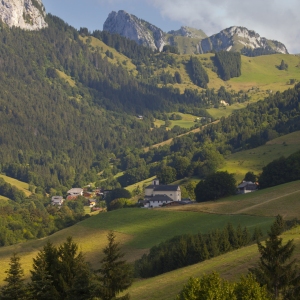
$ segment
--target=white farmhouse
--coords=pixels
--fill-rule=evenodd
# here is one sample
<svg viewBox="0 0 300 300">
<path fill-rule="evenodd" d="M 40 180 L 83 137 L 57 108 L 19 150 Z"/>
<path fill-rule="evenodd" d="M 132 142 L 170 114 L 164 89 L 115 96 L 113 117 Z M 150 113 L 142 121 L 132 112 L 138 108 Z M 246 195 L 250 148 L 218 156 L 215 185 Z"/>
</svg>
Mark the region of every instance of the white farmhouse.
<svg viewBox="0 0 300 300">
<path fill-rule="evenodd" d="M 176 201 L 181 201 L 181 193 L 180 186 L 178 185 L 159 185 L 159 181 L 158 180 L 154 180 L 152 185 L 149 185 L 149 186 L 145 188 L 145 200 L 143 201 L 144 205 L 144 207 L 159 207 L 163 205 L 164 204 L 170 203 Z"/>
</svg>

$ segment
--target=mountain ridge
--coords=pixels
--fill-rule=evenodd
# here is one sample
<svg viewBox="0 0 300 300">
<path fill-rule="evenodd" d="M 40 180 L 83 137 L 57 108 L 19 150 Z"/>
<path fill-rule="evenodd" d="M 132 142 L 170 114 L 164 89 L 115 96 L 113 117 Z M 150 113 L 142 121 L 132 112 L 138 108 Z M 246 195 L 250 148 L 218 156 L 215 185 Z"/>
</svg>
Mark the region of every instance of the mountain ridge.
<svg viewBox="0 0 300 300">
<path fill-rule="evenodd" d="M 103 26 L 103 30 L 107 31 L 111 33 L 115 33 L 135 41 L 139 44 L 149 47 L 154 50 L 162 52 L 164 45 L 177 46 L 181 54 L 192 54 L 199 53 L 201 54 L 213 51 L 237 51 L 241 53 L 242 49 L 259 50 L 265 54 L 270 54 L 277 53 L 288 54 L 288 50 L 284 44 L 278 41 L 272 40 L 262 37 L 254 31 L 241 26 L 233 26 L 225 29 L 216 34 L 212 35 L 208 37 L 203 31 L 185 26 L 183 26 L 178 30 L 172 30 L 166 33 L 161 29 L 152 24 L 122 10 L 116 12 L 114 11 L 110 13 Z M 180 36 L 181 40 L 177 40 Z"/>
<path fill-rule="evenodd" d="M 272 51 L 272 50 L 277 53 L 288 54 L 288 51 L 284 44 L 278 41 L 270 40 L 260 36 L 259 34 L 252 30 L 248 30 L 247 28 L 239 26 L 233 26 L 223 30 L 218 33 L 206 38 L 201 41 L 199 45 L 200 53 L 205 53 L 213 51 L 232 51 L 239 51 L 243 48 L 258 49 L 260 48 Z"/>
</svg>

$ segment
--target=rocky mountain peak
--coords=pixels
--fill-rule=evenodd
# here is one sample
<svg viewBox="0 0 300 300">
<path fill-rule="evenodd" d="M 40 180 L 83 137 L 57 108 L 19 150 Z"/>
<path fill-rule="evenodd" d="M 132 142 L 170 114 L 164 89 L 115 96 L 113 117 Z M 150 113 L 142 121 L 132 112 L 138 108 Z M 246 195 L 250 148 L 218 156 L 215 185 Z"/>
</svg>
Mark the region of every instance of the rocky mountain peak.
<svg viewBox="0 0 300 300">
<path fill-rule="evenodd" d="M 18 27 L 22 29 L 29 30 L 39 30 L 48 26 L 45 20 L 46 12 L 43 4 L 41 0 L 0 0 L 0 19 L 10 27 Z"/>
<path fill-rule="evenodd" d="M 206 53 L 212 51 L 239 51 L 243 48 L 256 49 L 263 49 L 279 53 L 288 54 L 287 47 L 286 49 L 285 45 L 277 41 L 269 40 L 261 36 L 253 30 L 249 30 L 245 27 L 233 26 L 219 32 L 219 33 L 202 40 L 199 45 L 200 53 Z"/>
<path fill-rule="evenodd" d="M 135 16 L 130 14 L 123 10 L 117 12 L 113 11 L 110 13 L 103 26 L 103 30 L 108 31 L 111 33 L 116 33 L 135 41 L 139 44 L 152 48 L 153 50 L 157 50 L 161 51 L 166 43 L 164 39 L 164 32 L 157 27 Z"/>
</svg>

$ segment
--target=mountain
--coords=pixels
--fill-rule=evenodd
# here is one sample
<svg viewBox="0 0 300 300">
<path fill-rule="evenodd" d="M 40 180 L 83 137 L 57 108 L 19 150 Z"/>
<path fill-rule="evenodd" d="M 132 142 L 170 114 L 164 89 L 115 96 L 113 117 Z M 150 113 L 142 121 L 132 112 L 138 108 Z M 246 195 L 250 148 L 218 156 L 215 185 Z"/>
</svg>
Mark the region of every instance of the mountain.
<svg viewBox="0 0 300 300">
<path fill-rule="evenodd" d="M 121 10 L 117 12 L 114 11 L 110 13 L 103 26 L 103 30 L 107 31 L 111 33 L 116 33 L 135 41 L 139 44 L 152 48 L 153 50 L 157 50 L 161 51 L 166 43 L 164 36 L 164 32 L 157 27 L 124 11 L 125 10 Z"/>
<path fill-rule="evenodd" d="M 200 53 L 207 53 L 211 51 L 240 51 L 244 48 L 248 48 L 252 50 L 256 50 L 261 49 L 268 53 L 277 53 L 288 54 L 288 51 L 284 44 L 277 41 L 267 39 L 261 36 L 257 33 L 244 27 L 234 26 L 223 30 L 217 34 L 211 36 L 204 39 L 200 41 L 199 46 Z"/>
<path fill-rule="evenodd" d="M 116 12 L 114 11 L 110 13 L 103 26 L 103 30 L 114 34 L 114 33 L 135 41 L 140 45 L 149 47 L 153 50 L 163 51 L 164 45 L 176 46 L 181 54 L 189 54 L 198 53 L 198 45 L 201 40 L 207 36 L 203 31 L 189 27 L 182 27 L 178 30 L 166 33 L 154 25 L 122 10 Z"/>
<path fill-rule="evenodd" d="M 46 12 L 45 14 L 45 9 L 41 0 L 2 0 L 0 3 L 0 17 L 2 21 L 10 27 L 14 27 L 13 26 L 28 30 L 38 30 L 44 28 L 48 26 L 45 20 Z"/>
</svg>

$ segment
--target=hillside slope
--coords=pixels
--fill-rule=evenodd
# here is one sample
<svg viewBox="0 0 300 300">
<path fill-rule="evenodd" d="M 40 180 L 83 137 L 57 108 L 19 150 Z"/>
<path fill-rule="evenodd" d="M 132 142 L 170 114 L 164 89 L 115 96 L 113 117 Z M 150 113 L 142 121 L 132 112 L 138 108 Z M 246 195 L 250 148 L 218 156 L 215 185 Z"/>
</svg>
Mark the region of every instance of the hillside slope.
<svg viewBox="0 0 300 300">
<path fill-rule="evenodd" d="M 141 209 L 122 209 L 107 213 L 101 213 L 75 225 L 55 233 L 51 237 L 30 241 L 16 245 L 0 248 L 0 257 L 3 271 L 7 268 L 11 254 L 15 252 L 19 254 L 27 276 L 32 263 L 32 259 L 48 239 L 56 244 L 62 243 L 68 236 L 72 236 L 84 253 L 87 260 L 92 263 L 93 267 L 97 268 L 102 255 L 101 251 L 106 243 L 106 235 L 109 230 L 113 230 L 117 236 L 117 240 L 121 243 L 122 249 L 126 254 L 125 258 L 131 262 L 139 258 L 153 246 L 176 235 L 188 233 L 207 232 L 215 228 L 222 228 L 229 222 L 235 225 L 247 226 L 251 233 L 257 225 L 266 232 L 277 214 L 282 214 L 287 220 L 299 216 L 299 181 L 245 195 L 236 196 L 218 201 L 179 207 L 149 210 Z M 0 280 L 6 275 L 1 272 Z"/>
<path fill-rule="evenodd" d="M 258 262 L 259 256 L 257 245 L 253 245 L 236 250 L 204 262 L 170 272 L 164 274 L 156 277 L 135 282 L 128 290 L 132 299 L 135 300 L 143 299 L 148 300 L 173 300 L 182 288 L 187 282 L 190 277 L 199 277 L 204 274 L 208 274 L 212 272 L 219 272 L 223 278 L 230 280 L 238 280 L 241 275 L 245 275 L 248 271 L 248 268 L 255 266 Z M 294 254 L 294 258 L 300 259 L 300 228 L 298 227 L 283 234 L 283 242 L 293 239 L 296 247 Z"/>
</svg>

